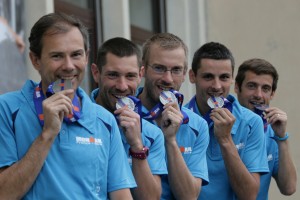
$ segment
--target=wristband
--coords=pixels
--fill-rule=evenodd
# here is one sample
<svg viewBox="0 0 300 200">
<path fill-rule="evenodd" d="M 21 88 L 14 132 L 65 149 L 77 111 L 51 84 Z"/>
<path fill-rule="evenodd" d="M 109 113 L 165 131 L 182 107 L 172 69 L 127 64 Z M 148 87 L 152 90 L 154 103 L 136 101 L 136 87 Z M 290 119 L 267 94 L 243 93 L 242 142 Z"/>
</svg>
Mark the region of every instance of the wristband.
<svg viewBox="0 0 300 200">
<path fill-rule="evenodd" d="M 275 135 L 272 137 L 270 137 L 277 141 L 284 141 L 288 139 L 289 135 L 286 131 L 286 135 L 283 137 L 279 137 Z"/>
<path fill-rule="evenodd" d="M 131 148 L 129 148 L 129 155 L 134 158 L 138 159 L 143 160 L 147 158 L 149 154 L 149 148 L 145 146 L 144 146 L 142 150 L 138 152 L 133 152 Z"/>
</svg>

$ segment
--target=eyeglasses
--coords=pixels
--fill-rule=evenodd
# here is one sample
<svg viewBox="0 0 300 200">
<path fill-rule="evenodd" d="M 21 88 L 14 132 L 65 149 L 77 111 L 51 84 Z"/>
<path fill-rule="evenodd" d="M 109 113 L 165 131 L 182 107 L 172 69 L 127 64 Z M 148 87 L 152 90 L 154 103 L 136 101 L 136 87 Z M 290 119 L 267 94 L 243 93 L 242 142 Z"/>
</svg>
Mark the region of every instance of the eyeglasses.
<svg viewBox="0 0 300 200">
<path fill-rule="evenodd" d="M 159 65 L 156 64 L 152 65 L 147 65 L 149 66 L 156 72 L 154 73 L 161 74 L 161 75 L 167 72 L 168 71 L 170 71 L 172 75 L 176 76 L 180 76 L 183 75 L 183 71 L 184 71 L 183 67 L 174 67 L 170 69 L 169 70 L 166 66 L 162 65 Z"/>
</svg>

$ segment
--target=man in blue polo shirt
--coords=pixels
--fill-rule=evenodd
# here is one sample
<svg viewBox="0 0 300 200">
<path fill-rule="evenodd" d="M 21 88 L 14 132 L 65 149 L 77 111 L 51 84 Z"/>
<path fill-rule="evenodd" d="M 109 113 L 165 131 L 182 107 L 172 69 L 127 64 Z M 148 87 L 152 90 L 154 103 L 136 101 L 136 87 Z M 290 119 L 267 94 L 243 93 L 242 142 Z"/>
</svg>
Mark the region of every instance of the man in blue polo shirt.
<svg viewBox="0 0 300 200">
<path fill-rule="evenodd" d="M 229 94 L 230 88 L 233 81 L 234 59 L 229 49 L 220 43 L 210 42 L 200 47 L 195 53 L 193 59 L 192 68 L 189 72 L 190 81 L 196 85 L 196 94 L 186 106 L 205 119 L 208 123 L 209 127 L 210 141 L 207 153 L 207 159 L 210 182 L 207 186 L 203 186 L 199 199 L 203 200 L 222 199 L 226 200 L 233 199 L 256 199 L 259 188 L 260 173 L 268 172 L 268 168 L 266 158 L 266 152 L 261 119 L 251 111 L 241 106 L 235 98 Z"/>
<path fill-rule="evenodd" d="M 41 77 L 40 84 L 28 80 L 20 91 L 0 95 L 0 199 L 85 199 L 122 199 L 133 200 L 129 188 L 137 187 L 123 149 L 119 131 L 114 116 L 103 108 L 93 103 L 83 90 L 78 88 L 83 79 L 85 70 L 88 60 L 88 30 L 75 18 L 62 14 L 51 13 L 40 18 L 33 27 L 29 38 L 30 48 L 30 58 L 33 65 L 38 71 Z"/>
<path fill-rule="evenodd" d="M 196 199 L 201 191 L 201 185 L 207 184 L 208 178 L 206 156 L 206 151 L 208 144 L 208 131 L 207 122 L 189 110 L 185 108 L 180 109 L 180 105 L 183 101 L 182 96 L 177 92 L 180 88 L 187 70 L 187 48 L 183 41 L 178 37 L 169 33 L 160 33 L 154 35 L 146 41 L 143 47 L 143 59 L 142 74 L 145 79 L 145 86 L 139 89 L 137 96 L 141 101 L 143 105 L 142 112 L 143 118 L 160 127 L 164 135 L 168 171 L 168 175 L 162 177 L 162 185 L 163 189 L 161 199 Z M 175 99 L 177 95 L 179 102 Z"/>
<path fill-rule="evenodd" d="M 141 120 L 139 111 L 141 107 L 139 100 L 134 97 L 137 87 L 141 79 L 140 73 L 141 59 L 141 53 L 137 45 L 124 38 L 117 37 L 108 40 L 102 44 L 98 51 L 97 64 L 92 64 L 91 68 L 94 79 L 98 84 L 98 88 L 93 91 L 91 97 L 93 101 L 104 107 L 116 115 L 116 119 L 118 120 L 123 143 L 129 161 L 138 187 L 133 189 L 132 192 L 134 199 L 142 199 L 144 200 L 159 199 L 161 195 L 161 175 L 167 174 L 165 158 L 164 139 L 160 129 L 145 120 Z"/>
<path fill-rule="evenodd" d="M 236 78 L 235 87 L 235 91 L 237 94 L 238 99 L 241 105 L 251 110 L 262 117 L 263 120 L 267 152 L 267 158 L 270 172 L 261 176 L 260 179 L 260 190 L 257 199 L 260 200 L 264 200 L 268 199 L 268 192 L 272 176 L 276 181 L 277 185 L 281 193 L 285 195 L 291 195 L 296 191 L 297 179 L 296 169 L 291 156 L 289 149 L 288 135 L 286 131 L 287 127 L 287 114 L 279 108 L 273 107 L 269 107 L 270 102 L 274 97 L 277 88 L 277 84 L 279 76 L 274 66 L 266 60 L 254 58 L 247 60 L 240 65 Z"/>
</svg>

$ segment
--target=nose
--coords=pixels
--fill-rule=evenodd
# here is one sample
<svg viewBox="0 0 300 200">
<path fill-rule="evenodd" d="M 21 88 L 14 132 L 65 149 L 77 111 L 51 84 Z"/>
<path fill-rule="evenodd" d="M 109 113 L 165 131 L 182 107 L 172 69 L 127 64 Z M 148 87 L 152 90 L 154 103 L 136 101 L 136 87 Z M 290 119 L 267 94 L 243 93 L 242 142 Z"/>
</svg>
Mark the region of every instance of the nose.
<svg viewBox="0 0 300 200">
<path fill-rule="evenodd" d="M 259 87 L 257 87 L 254 93 L 254 96 L 257 98 L 262 98 L 262 89 Z"/>
<path fill-rule="evenodd" d="M 121 91 L 126 91 L 128 89 L 128 85 L 126 80 L 125 77 L 120 77 L 118 81 L 116 83 L 116 89 L 120 90 Z"/>
<path fill-rule="evenodd" d="M 171 71 L 166 71 L 163 75 L 163 81 L 167 83 L 172 83 L 173 81 L 173 77 Z"/>
<path fill-rule="evenodd" d="M 67 71 L 73 71 L 75 68 L 75 66 L 71 57 L 67 56 L 65 57 L 65 61 L 63 65 L 63 69 Z"/>
<path fill-rule="evenodd" d="M 212 87 L 215 89 L 220 89 L 221 87 L 221 81 L 217 78 L 216 77 L 213 81 Z"/>
</svg>

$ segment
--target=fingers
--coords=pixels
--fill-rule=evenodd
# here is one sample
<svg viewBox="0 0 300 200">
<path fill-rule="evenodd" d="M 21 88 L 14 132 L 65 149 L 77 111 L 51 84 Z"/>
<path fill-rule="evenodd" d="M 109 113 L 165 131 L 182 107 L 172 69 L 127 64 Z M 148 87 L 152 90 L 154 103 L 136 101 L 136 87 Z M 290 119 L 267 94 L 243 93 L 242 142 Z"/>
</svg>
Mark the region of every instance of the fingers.
<svg viewBox="0 0 300 200">
<path fill-rule="evenodd" d="M 67 90 L 59 92 L 44 100 L 42 104 L 43 104 L 44 116 L 49 115 L 47 114 L 61 116 L 62 114 L 65 116 L 72 114 L 72 101 L 69 96 L 73 94 L 74 92 L 74 90 L 70 89 L 72 90 Z"/>
<path fill-rule="evenodd" d="M 118 115 L 119 124 L 124 128 L 128 129 L 129 128 L 134 128 L 138 130 L 140 130 L 140 115 L 131 110 L 126 106 L 124 107 L 123 107 L 114 111 L 114 114 Z"/>
<path fill-rule="evenodd" d="M 225 108 L 217 108 L 213 109 L 210 115 L 211 119 L 216 123 L 222 123 L 226 124 L 231 125 L 235 122 L 235 118 L 229 110 Z"/>
<path fill-rule="evenodd" d="M 264 118 L 266 119 L 268 123 L 272 124 L 279 121 L 282 122 L 286 122 L 287 120 L 287 114 L 283 111 L 275 107 L 271 107 L 265 110 L 265 114 Z"/>
<path fill-rule="evenodd" d="M 166 127 L 170 125 L 176 126 L 176 127 L 180 125 L 181 124 L 183 120 L 183 116 L 180 110 L 179 111 L 179 107 L 174 104 L 173 106 L 171 103 L 169 105 L 165 106 L 165 108 L 163 112 L 162 113 L 163 125 Z"/>
<path fill-rule="evenodd" d="M 140 115 L 131 110 L 126 106 L 124 107 L 123 107 L 114 111 L 114 114 L 118 115 L 118 118 L 119 124 L 122 128 L 124 132 L 124 134 L 126 138 L 127 143 L 132 147 L 135 147 L 142 146 L 141 133 Z"/>
</svg>

